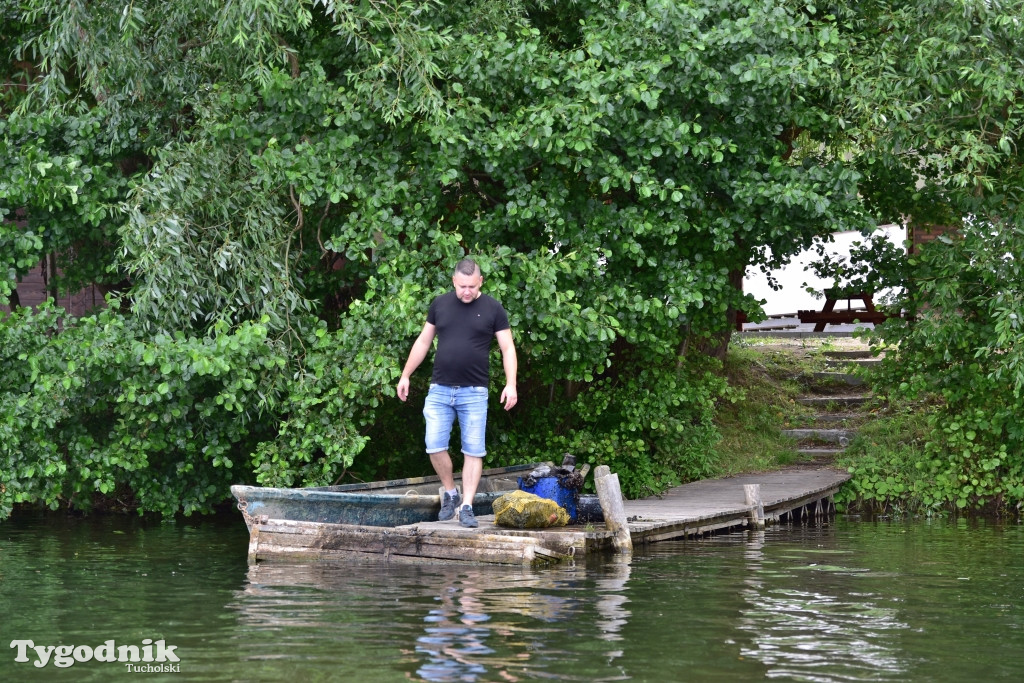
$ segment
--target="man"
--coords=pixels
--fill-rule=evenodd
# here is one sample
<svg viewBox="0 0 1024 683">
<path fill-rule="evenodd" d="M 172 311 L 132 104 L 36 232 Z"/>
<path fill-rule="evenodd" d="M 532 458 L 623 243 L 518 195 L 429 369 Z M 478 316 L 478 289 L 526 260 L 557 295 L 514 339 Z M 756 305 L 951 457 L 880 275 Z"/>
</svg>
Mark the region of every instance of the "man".
<svg viewBox="0 0 1024 683">
<path fill-rule="evenodd" d="M 426 357 L 436 336 L 438 340 L 430 388 L 423 409 L 426 425 L 426 450 L 444 488 L 439 521 L 453 519 L 457 510 L 461 526 L 473 528 L 478 526 L 471 506 L 483 471 L 489 375 L 489 352 L 492 338 L 496 338 L 501 351 L 506 383 L 499 398 L 507 412 L 517 403 L 517 357 L 506 311 L 497 300 L 481 293 L 483 278 L 478 265 L 470 259 L 464 259 L 457 264 L 452 278 L 454 290 L 437 297 L 430 305 L 425 325 L 413 345 L 397 386 L 399 400 L 406 401 L 409 393 L 410 377 Z M 456 417 L 459 422 L 464 460 L 462 476 L 462 496 L 455 486 L 452 463 L 448 449 L 451 430 Z"/>
</svg>

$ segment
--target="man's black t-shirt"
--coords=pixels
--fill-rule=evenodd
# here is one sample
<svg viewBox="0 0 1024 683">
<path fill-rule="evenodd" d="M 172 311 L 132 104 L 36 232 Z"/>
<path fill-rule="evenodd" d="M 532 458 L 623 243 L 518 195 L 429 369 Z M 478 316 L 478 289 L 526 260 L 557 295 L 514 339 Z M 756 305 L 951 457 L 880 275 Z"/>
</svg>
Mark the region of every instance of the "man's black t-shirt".
<svg viewBox="0 0 1024 683">
<path fill-rule="evenodd" d="M 449 386 L 489 386 L 489 354 L 491 342 L 497 332 L 510 328 L 506 311 L 496 299 L 484 294 L 468 304 L 459 300 L 454 290 L 435 298 L 428 311 L 427 322 L 434 325 L 438 342 L 433 365 L 432 382 Z"/>
</svg>

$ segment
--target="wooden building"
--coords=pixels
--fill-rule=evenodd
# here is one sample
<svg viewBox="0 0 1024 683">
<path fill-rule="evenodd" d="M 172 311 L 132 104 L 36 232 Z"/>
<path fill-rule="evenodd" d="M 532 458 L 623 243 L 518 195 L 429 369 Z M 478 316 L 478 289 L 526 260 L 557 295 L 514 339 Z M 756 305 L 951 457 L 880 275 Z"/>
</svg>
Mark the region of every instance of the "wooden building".
<svg viewBox="0 0 1024 683">
<path fill-rule="evenodd" d="M 919 224 L 910 223 L 907 228 L 908 238 L 910 245 L 910 253 L 913 254 L 918 252 L 921 246 L 930 242 L 942 235 L 950 234 L 954 234 L 958 232 L 958 228 L 954 226 L 946 226 Z"/>
<path fill-rule="evenodd" d="M 72 294 L 60 294 L 54 297 L 51 288 L 52 259 L 45 259 L 35 266 L 17 283 L 15 300 L 19 306 L 35 307 L 41 304 L 49 297 L 53 296 L 57 305 L 63 308 L 72 316 L 81 316 L 98 307 L 106 305 L 100 288 L 94 285 Z M 11 301 L 0 300 L 0 312 L 11 312 Z"/>
</svg>

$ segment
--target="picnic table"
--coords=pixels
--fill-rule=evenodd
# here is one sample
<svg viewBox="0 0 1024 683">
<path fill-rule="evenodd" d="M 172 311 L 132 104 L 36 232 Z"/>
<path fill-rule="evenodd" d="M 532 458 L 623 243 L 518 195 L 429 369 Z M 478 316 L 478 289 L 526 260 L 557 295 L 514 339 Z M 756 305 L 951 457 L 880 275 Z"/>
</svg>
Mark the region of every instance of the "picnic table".
<svg viewBox="0 0 1024 683">
<path fill-rule="evenodd" d="M 874 324 L 884 322 L 890 315 L 876 310 L 873 301 L 873 293 L 868 292 L 844 293 L 826 289 L 826 298 L 825 303 L 821 311 L 807 310 L 798 310 L 798 317 L 801 323 L 815 323 L 814 332 L 823 332 L 827 324 L 851 324 L 857 322 Z M 841 300 L 845 300 L 847 304 L 846 309 L 835 310 L 836 304 Z M 858 300 L 862 303 L 855 307 L 852 302 Z"/>
</svg>

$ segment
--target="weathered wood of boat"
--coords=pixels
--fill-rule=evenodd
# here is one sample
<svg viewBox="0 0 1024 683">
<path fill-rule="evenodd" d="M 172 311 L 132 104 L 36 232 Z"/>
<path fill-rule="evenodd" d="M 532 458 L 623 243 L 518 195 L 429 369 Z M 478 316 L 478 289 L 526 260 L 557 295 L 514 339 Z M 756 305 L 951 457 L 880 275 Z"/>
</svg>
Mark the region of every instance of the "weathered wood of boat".
<svg viewBox="0 0 1024 683">
<path fill-rule="evenodd" d="M 593 517 L 590 509 L 605 507 L 599 496 L 580 496 L 576 526 L 535 529 L 515 529 L 496 526 L 491 501 L 505 491 L 518 489 L 518 479 L 535 465 L 486 471 L 484 488 L 474 501 L 480 528 L 462 528 L 457 520 L 435 521 L 440 507 L 436 478 L 411 479 L 354 486 L 290 490 L 231 487 L 250 527 L 248 557 L 251 564 L 266 560 L 304 561 L 315 560 L 363 560 L 393 562 L 458 562 L 538 565 L 566 561 L 599 552 L 622 551 L 603 515 Z M 631 546 L 750 527 L 761 528 L 767 523 L 828 515 L 836 511 L 831 499 L 851 474 L 830 467 L 812 468 L 800 466 L 780 471 L 693 482 L 645 499 L 621 501 Z M 419 507 L 419 521 L 395 524 L 381 508 L 399 509 L 404 506 Z"/>
<path fill-rule="evenodd" d="M 395 527 L 436 520 L 441 505 L 439 477 L 435 476 L 422 477 L 320 487 L 280 488 L 234 485 L 231 490 L 251 534 L 255 522 L 271 520 L 384 527 Z M 491 515 L 493 501 L 502 494 L 518 489 L 518 478 L 526 475 L 540 464 L 536 463 L 484 470 L 474 501 L 474 512 L 478 515 Z M 461 488 L 461 479 L 456 475 L 456 483 Z"/>
<path fill-rule="evenodd" d="M 248 556 L 250 564 L 271 560 L 291 562 L 324 561 L 382 561 L 391 563 L 406 562 L 538 565 L 562 562 L 571 558 L 575 551 L 574 544 L 580 541 L 579 534 L 564 534 L 557 531 L 549 538 L 535 536 L 526 531 L 496 528 L 484 517 L 480 529 L 462 528 L 455 519 L 445 522 L 431 521 L 396 527 L 378 527 L 358 525 L 290 521 L 269 519 L 256 521 L 250 534 Z"/>
</svg>

